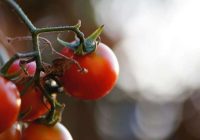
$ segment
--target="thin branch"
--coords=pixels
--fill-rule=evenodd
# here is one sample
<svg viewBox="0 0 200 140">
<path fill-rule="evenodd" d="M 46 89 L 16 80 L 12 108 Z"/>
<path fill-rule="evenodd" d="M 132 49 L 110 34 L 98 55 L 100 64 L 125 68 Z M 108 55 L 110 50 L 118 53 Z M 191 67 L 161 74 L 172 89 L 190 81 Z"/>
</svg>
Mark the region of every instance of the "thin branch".
<svg viewBox="0 0 200 140">
<path fill-rule="evenodd" d="M 40 34 L 40 33 L 55 32 L 62 32 L 70 30 L 71 31 L 75 32 L 77 36 L 80 40 L 82 42 L 84 42 L 85 38 L 84 39 L 84 35 L 79 29 L 80 25 L 80 21 L 79 20 L 78 24 L 77 24 L 73 26 L 67 26 L 53 27 L 38 28 L 37 27 L 36 33 Z"/>
<path fill-rule="evenodd" d="M 38 56 L 38 52 L 33 51 L 35 52 L 21 53 L 17 53 L 4 65 L 1 69 L 1 73 L 5 74 L 12 63 L 16 60 L 21 58 L 36 57 L 37 54 Z"/>
<path fill-rule="evenodd" d="M 80 40 L 80 42 L 84 44 L 85 39 L 83 34 L 79 29 L 81 25 L 81 24 L 80 20 L 77 25 L 71 26 L 54 27 L 40 28 L 36 28 L 31 21 L 26 15 L 21 8 L 16 2 L 15 0 L 4 0 L 7 4 L 13 8 L 28 28 L 31 33 L 32 42 L 33 44 L 33 48 L 34 52 L 26 53 L 18 53 L 11 58 L 2 68 L 0 72 L 3 74 L 5 74 L 10 66 L 16 59 L 23 58 L 34 58 L 36 62 L 37 67 L 36 68 L 36 72 L 34 76 L 31 81 L 27 84 L 27 89 L 33 81 L 43 92 L 43 94 L 51 104 L 51 109 L 49 113 L 45 119 L 49 120 L 48 124 L 53 124 L 59 121 L 59 117 L 63 108 L 58 106 L 57 101 L 51 96 L 49 94 L 42 86 L 40 82 L 40 72 L 44 70 L 43 63 L 42 65 L 42 60 L 41 51 L 39 45 L 39 39 L 41 39 L 48 43 L 51 48 L 53 52 L 69 60 L 78 66 L 80 71 L 86 71 L 85 69 L 81 67 L 79 63 L 71 58 L 69 58 L 57 52 L 47 40 L 38 36 L 42 33 L 51 32 L 61 32 L 69 30 L 75 32 L 77 36 Z"/>
<path fill-rule="evenodd" d="M 55 50 L 53 46 L 52 45 L 52 44 L 47 38 L 43 37 L 38 37 L 38 38 L 46 43 L 50 48 L 52 52 L 53 53 L 59 56 L 64 58 L 69 61 L 73 64 L 75 64 L 78 68 L 80 72 L 87 72 L 87 70 L 82 67 L 77 61 L 72 58 L 66 56 L 62 54 Z M 22 37 L 17 37 L 13 38 L 7 37 L 9 43 L 10 42 L 17 41 L 28 40 L 32 40 L 32 37 L 30 36 L 20 36 Z"/>
<path fill-rule="evenodd" d="M 29 19 L 18 4 L 13 0 L 4 0 L 12 7 L 13 7 L 22 20 L 27 26 L 31 32 L 31 33 L 35 32 L 36 28 Z"/>
</svg>

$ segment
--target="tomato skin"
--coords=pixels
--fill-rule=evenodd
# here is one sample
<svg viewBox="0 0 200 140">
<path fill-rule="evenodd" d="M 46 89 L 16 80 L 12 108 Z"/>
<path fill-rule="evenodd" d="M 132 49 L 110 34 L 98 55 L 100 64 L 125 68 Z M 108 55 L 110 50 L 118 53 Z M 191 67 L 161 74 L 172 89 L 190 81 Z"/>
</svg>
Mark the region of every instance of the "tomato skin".
<svg viewBox="0 0 200 140">
<path fill-rule="evenodd" d="M 75 64 L 65 71 L 63 76 L 61 79 L 64 85 L 65 90 L 71 95 L 80 99 L 89 100 L 95 100 L 100 98 L 108 94 L 115 84 L 118 77 L 119 69 L 119 65 L 116 57 L 110 48 L 105 45 L 106 44 L 100 43 L 99 44 L 95 52 L 82 56 L 74 55 L 73 58 L 74 59 L 78 61 L 80 65 L 88 70 L 88 73 L 84 73 L 78 72 L 77 66 Z M 60 52 L 66 56 L 72 55 L 68 48 L 65 48 Z"/>
<path fill-rule="evenodd" d="M 21 134 L 20 127 L 18 123 L 16 123 L 13 125 L 12 126 L 1 133 L 0 134 L 0 140 L 21 140 Z"/>
<path fill-rule="evenodd" d="M 22 121 L 29 122 L 39 118 L 40 117 L 48 112 L 50 108 L 50 104 L 46 101 L 44 101 L 42 93 L 40 90 L 32 86 L 31 86 L 24 95 L 21 96 L 21 102 L 22 100 L 20 113 L 25 113 L 25 115 L 22 119 Z M 18 87 L 21 91 L 23 89 L 19 87 Z"/>
<path fill-rule="evenodd" d="M 68 130 L 60 123 L 55 124 L 57 125 L 51 126 L 46 126 L 42 124 L 31 123 L 28 127 L 28 128 L 25 129 L 22 134 L 22 140 L 72 140 L 72 137 Z"/>
<path fill-rule="evenodd" d="M 10 81 L 2 77 L 0 77 L 0 104 L 1 102 L 0 109 L 0 132 L 1 132 L 10 127 L 16 122 L 19 113 L 21 102 L 20 96 L 16 86 Z"/>
<path fill-rule="evenodd" d="M 43 98 L 42 94 L 39 90 L 32 86 L 31 86 L 24 95 L 21 96 L 21 102 L 22 100 L 21 106 L 20 113 L 26 113 L 26 114 L 22 119 L 22 121 L 32 121 L 47 113 L 48 112 L 48 108 L 50 108 L 50 104 L 46 103 L 43 102 Z M 19 64 L 20 62 L 20 60 L 16 60 L 9 68 L 7 72 L 9 74 L 13 74 L 20 71 L 20 73 L 24 73 L 23 72 Z M 25 68 L 27 72 L 30 77 L 34 76 L 34 75 L 36 71 L 36 64 L 34 60 L 33 62 L 27 63 L 25 66 Z M 18 88 L 20 92 L 22 91 L 24 86 L 20 84 L 16 83 Z"/>
<path fill-rule="evenodd" d="M 13 63 L 9 68 L 7 72 L 9 74 L 13 74 L 20 71 L 23 72 L 19 64 L 20 62 L 20 60 L 17 60 L 13 62 Z M 30 75 L 28 76 L 34 76 L 34 75 L 36 71 L 36 65 L 35 61 L 28 63 L 25 65 L 25 69 L 26 69 L 28 74 Z"/>
</svg>

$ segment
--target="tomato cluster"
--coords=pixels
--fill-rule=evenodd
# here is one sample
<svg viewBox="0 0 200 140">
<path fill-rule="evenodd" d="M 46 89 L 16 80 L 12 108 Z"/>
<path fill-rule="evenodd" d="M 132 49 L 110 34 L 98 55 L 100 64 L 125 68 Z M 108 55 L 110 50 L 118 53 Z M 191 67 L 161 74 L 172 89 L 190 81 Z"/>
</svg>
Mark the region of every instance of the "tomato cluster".
<svg viewBox="0 0 200 140">
<path fill-rule="evenodd" d="M 9 79 L 2 76 L 0 76 L 0 102 L 1 100 L 0 113 L 1 118 L 0 121 L 0 140 L 38 140 L 42 139 L 43 140 L 52 140 L 50 139 L 59 140 L 72 140 L 71 136 L 67 129 L 61 124 L 57 123 L 53 126 L 50 127 L 42 124 L 38 124 L 33 121 L 37 119 L 44 115 L 49 111 L 51 106 L 48 101 L 45 101 L 42 93 L 35 85 L 31 85 L 24 94 L 19 95 L 23 90 L 28 79 L 34 75 L 36 70 L 36 66 L 35 62 L 28 63 L 22 66 L 20 65 L 20 61 L 18 60 L 11 65 L 7 71 L 7 75 L 17 75 L 17 80 L 7 80 Z M 28 122 L 28 128 L 26 125 L 24 126 Z"/>
<path fill-rule="evenodd" d="M 33 50 L 32 52 L 16 53 L 10 60 L 0 67 L 0 129 L 0 140 L 72 140 L 72 137 L 67 129 L 60 123 L 63 110 L 65 105 L 59 102 L 57 98 L 60 94 L 65 93 L 68 95 L 80 100 L 96 100 L 102 98 L 110 92 L 114 86 L 117 80 L 119 72 L 119 65 L 116 57 L 112 50 L 106 45 L 100 42 L 99 41 L 101 32 L 103 31 L 103 25 L 96 29 L 92 34 L 85 38 L 83 33 L 80 30 L 81 24 L 80 20 L 75 26 L 54 27 L 40 28 L 35 27 L 28 18 L 17 3 L 13 0 L 6 0 L 5 2 L 15 9 L 17 13 L 29 28 L 31 35 Z M 73 31 L 76 35 L 75 40 L 71 43 L 63 41 L 58 35 L 57 39 L 58 43 L 65 47 L 60 52 L 56 51 L 48 39 L 40 36 L 41 33 L 59 31 L 65 31 L 68 30 Z M 43 45 L 40 39 L 50 46 L 52 51 L 53 52 L 60 56 L 55 58 L 49 63 L 43 61 L 42 54 L 43 54 L 40 46 Z M 30 40 L 30 36 L 28 37 L 17 37 L 19 40 L 24 39 Z M 10 38 L 8 42 L 13 41 Z"/>
<path fill-rule="evenodd" d="M 43 118 L 50 112 L 52 105 L 46 97 L 41 89 L 34 82 L 27 86 L 30 81 L 30 79 L 34 79 L 35 74 L 37 70 L 36 62 L 34 60 L 29 62 L 24 60 L 17 59 L 11 64 L 7 70 L 5 75 L 0 76 L 0 100 L 1 104 L 0 109 L 0 140 L 62 140 L 72 140 L 71 136 L 67 129 L 60 123 L 57 123 L 50 126 L 45 125 L 37 122 L 38 119 Z M 63 48 L 60 53 L 68 58 L 73 59 L 76 63 L 66 63 L 69 65 L 62 64 L 62 74 L 55 77 L 59 77 L 54 80 L 60 84 L 63 85 L 65 91 L 70 95 L 75 98 L 83 100 L 94 100 L 99 99 L 109 93 L 113 87 L 116 82 L 118 76 L 119 70 L 119 66 L 116 57 L 109 47 L 102 43 L 100 43 L 96 46 L 96 50 L 90 53 L 83 55 L 78 54 L 73 50 L 67 47 Z M 53 93 L 58 91 L 54 89 L 56 84 L 48 85 L 48 80 L 52 80 L 51 73 L 44 71 L 40 76 L 40 84 L 49 91 L 50 97 L 54 97 L 50 94 L 55 94 Z M 80 67 L 85 69 L 86 72 L 80 71 Z M 53 70 L 58 69 L 58 67 L 52 67 Z"/>
</svg>

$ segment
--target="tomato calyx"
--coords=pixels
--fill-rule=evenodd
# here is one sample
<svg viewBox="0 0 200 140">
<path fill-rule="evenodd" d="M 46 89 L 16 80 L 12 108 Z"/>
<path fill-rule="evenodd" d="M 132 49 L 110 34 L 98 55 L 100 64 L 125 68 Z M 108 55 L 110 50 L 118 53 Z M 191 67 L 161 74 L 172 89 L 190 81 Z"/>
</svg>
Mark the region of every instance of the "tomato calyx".
<svg viewBox="0 0 200 140">
<path fill-rule="evenodd" d="M 49 125 L 47 126 L 52 126 L 56 124 L 57 122 L 61 121 L 62 113 L 65 107 L 65 105 L 61 103 L 57 100 L 57 95 L 58 95 L 63 92 L 63 89 L 61 85 L 57 79 L 57 76 L 49 74 L 44 77 L 42 81 L 43 81 L 41 85 L 37 85 L 38 87 L 41 91 L 46 99 L 49 103 L 51 107 L 49 109 L 48 113 L 42 117 L 35 120 L 35 122 L 42 124 Z"/>
<path fill-rule="evenodd" d="M 62 114 L 64 110 L 65 106 L 64 104 L 60 104 L 56 99 L 56 98 L 57 97 L 51 99 L 51 108 L 47 114 L 47 115 L 41 118 L 35 120 L 35 122 L 46 125 L 50 126 L 54 126 L 57 122 L 60 122 L 62 118 Z M 51 97 L 55 96 L 55 94 L 53 95 L 51 95 Z"/>
<path fill-rule="evenodd" d="M 98 39 L 103 30 L 104 25 L 102 25 L 94 31 L 91 35 L 87 37 L 85 41 L 83 46 L 85 46 L 84 49 L 85 52 L 90 53 L 95 51 L 98 43 L 97 39 Z"/>
<path fill-rule="evenodd" d="M 102 25 L 98 28 L 90 35 L 85 39 L 84 39 L 82 43 L 77 37 L 76 37 L 75 41 L 71 42 L 72 43 L 64 41 L 58 37 L 57 36 L 57 41 L 62 45 L 70 49 L 75 53 L 73 54 L 80 55 L 85 55 L 91 53 L 95 51 L 98 44 L 97 38 L 98 39 L 103 30 L 104 25 Z"/>
</svg>

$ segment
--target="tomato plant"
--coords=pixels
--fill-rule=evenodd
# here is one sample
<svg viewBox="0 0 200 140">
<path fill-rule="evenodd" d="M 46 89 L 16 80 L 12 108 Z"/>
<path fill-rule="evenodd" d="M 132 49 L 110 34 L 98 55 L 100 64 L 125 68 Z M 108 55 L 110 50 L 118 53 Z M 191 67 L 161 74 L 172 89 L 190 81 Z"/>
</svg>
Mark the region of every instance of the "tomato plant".
<svg viewBox="0 0 200 140">
<path fill-rule="evenodd" d="M 108 94 L 113 87 L 116 81 L 118 76 L 119 68 L 118 62 L 116 57 L 112 51 L 109 47 L 102 43 L 99 43 L 96 50 L 93 52 L 83 56 L 74 54 L 73 59 L 77 60 L 82 67 L 86 68 L 88 72 L 87 73 L 83 73 L 79 72 L 76 65 L 71 65 L 70 68 L 65 71 L 63 76 L 61 79 L 64 85 L 64 87 L 69 94 L 75 97 L 82 99 L 91 100 L 98 99 Z M 66 56 L 71 56 L 71 52 L 69 48 L 65 48 L 60 52 Z"/>
<path fill-rule="evenodd" d="M 23 131 L 22 138 L 22 140 L 72 140 L 72 137 L 67 129 L 60 123 L 58 123 L 53 126 L 48 126 L 40 124 L 32 123 Z"/>
<path fill-rule="evenodd" d="M 20 111 L 23 115 L 22 120 L 25 121 L 32 121 L 39 118 L 40 117 L 48 112 L 50 108 L 50 104 L 48 102 L 43 96 L 41 92 L 38 88 L 31 86 L 24 95 L 21 96 L 21 101 L 22 101 L 21 105 L 21 109 Z"/>
<path fill-rule="evenodd" d="M 16 86 L 13 83 L 2 77 L 0 77 L 0 104 L 1 102 L 0 109 L 0 117 L 1 115 L 0 122 L 0 132 L 1 132 L 10 127 L 12 126 L 17 119 L 19 112 L 21 103 L 21 99 L 20 98 L 19 93 Z"/>
<path fill-rule="evenodd" d="M 21 140 L 21 134 L 20 127 L 18 123 L 16 123 L 13 125 L 12 126 L 1 133 L 0 134 L 0 140 Z"/>
<path fill-rule="evenodd" d="M 63 87 L 71 96 L 85 100 L 96 100 L 106 95 L 110 92 L 117 80 L 119 71 L 119 65 L 116 57 L 110 48 L 98 40 L 103 29 L 103 25 L 98 28 L 90 35 L 86 38 L 82 31 L 80 30 L 81 24 L 80 20 L 77 24 L 70 26 L 45 27 L 39 28 L 34 25 L 15 0 L 4 0 L 10 7 L 14 9 L 17 14 L 25 24 L 30 32 L 31 36 L 17 37 L 12 38 L 8 37 L 7 43 L 10 43 L 15 40 L 22 41 L 23 39 L 32 41 L 32 51 L 26 52 L 16 52 L 0 69 L 0 93 L 0 133 L 3 132 L 0 138 L 5 139 L 17 138 L 19 133 L 15 126 L 11 127 L 15 122 L 19 121 L 24 126 L 22 132 L 22 140 L 72 140 L 72 137 L 66 128 L 60 123 L 63 110 L 65 105 L 59 102 L 58 96 L 64 92 Z M 58 34 L 57 41 L 63 46 L 65 46 L 61 53 L 55 50 L 51 41 L 41 35 L 42 33 L 53 32 L 62 32 L 65 31 L 71 31 L 75 33 L 75 41 L 69 43 L 60 39 Z M 49 46 L 54 54 L 59 56 L 47 61 L 42 57 L 44 46 Z"/>
</svg>

